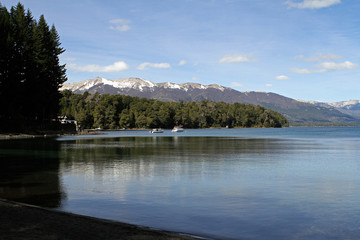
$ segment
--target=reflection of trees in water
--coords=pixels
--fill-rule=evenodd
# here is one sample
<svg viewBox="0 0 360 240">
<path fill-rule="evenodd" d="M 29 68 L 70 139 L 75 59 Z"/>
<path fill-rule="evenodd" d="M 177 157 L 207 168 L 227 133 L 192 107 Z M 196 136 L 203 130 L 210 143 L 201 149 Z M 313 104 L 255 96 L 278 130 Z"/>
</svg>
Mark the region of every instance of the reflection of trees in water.
<svg viewBox="0 0 360 240">
<path fill-rule="evenodd" d="M 265 156 L 283 150 L 287 148 L 287 144 L 274 139 L 252 139 L 230 138 L 208 137 L 124 137 L 122 138 L 84 139 L 73 141 L 63 142 L 61 146 L 63 159 L 61 167 L 64 171 L 76 172 L 81 174 L 102 176 L 103 175 L 151 176 L 155 173 L 163 175 L 181 174 L 191 176 L 201 175 L 208 164 L 214 161 L 227 161 L 237 159 L 244 161 L 250 161 L 254 153 Z M 194 169 L 194 164 L 199 167 Z"/>
<path fill-rule="evenodd" d="M 64 141 L 60 142 L 50 139 L 37 139 L 0 141 L 0 197 L 17 201 L 48 207 L 59 207 L 66 196 L 59 176 L 67 173 L 101 177 L 109 177 L 103 179 L 116 181 L 117 186 L 120 179 L 126 180 L 144 177 L 148 180 L 155 176 L 174 176 L 181 177 L 186 176 L 190 179 L 199 178 L 208 171 L 214 170 L 214 167 L 223 168 L 221 172 L 226 173 L 233 171 L 232 164 L 241 165 L 241 169 L 255 162 L 259 164 L 268 159 L 273 159 L 266 164 L 277 166 L 273 163 L 282 161 L 270 158 L 280 152 L 288 151 L 295 147 L 302 147 L 304 143 L 296 144 L 274 139 L 250 139 L 215 137 L 136 137 L 81 139 L 74 141 Z"/>
<path fill-rule="evenodd" d="M 20 140 L 0 141 L 0 197 L 16 201 L 47 207 L 59 207 L 62 201 L 65 197 L 59 177 L 59 143 L 51 139 L 28 139 L 24 140 Z"/>
</svg>

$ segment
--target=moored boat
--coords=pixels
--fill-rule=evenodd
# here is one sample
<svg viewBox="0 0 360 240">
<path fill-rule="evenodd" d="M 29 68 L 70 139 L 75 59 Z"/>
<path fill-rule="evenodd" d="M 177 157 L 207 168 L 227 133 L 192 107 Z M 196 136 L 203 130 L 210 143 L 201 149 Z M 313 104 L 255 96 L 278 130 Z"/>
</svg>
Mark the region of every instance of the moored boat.
<svg viewBox="0 0 360 240">
<path fill-rule="evenodd" d="M 160 128 L 154 128 L 156 129 L 153 129 L 149 132 L 152 133 L 162 133 L 165 131 Z"/>
<path fill-rule="evenodd" d="M 182 127 L 178 126 L 174 126 L 174 129 L 173 127 L 172 132 L 183 132 L 184 130 Z"/>
</svg>

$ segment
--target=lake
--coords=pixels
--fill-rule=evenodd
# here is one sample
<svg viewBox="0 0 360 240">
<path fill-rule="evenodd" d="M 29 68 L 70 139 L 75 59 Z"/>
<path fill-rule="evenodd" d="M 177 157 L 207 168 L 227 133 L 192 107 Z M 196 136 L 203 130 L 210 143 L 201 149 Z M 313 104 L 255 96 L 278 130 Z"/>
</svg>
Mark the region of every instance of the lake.
<svg viewBox="0 0 360 240">
<path fill-rule="evenodd" d="M 209 129 L 203 130 L 187 129 L 182 133 L 172 133 L 169 129 L 161 134 L 151 134 L 147 131 L 109 131 L 102 135 L 66 136 L 50 139 L 40 139 L 6 140 L 0 141 L 0 197 L 75 213 L 114 220 L 217 239 L 360 239 L 360 127 L 300 127 L 276 129 Z"/>
</svg>

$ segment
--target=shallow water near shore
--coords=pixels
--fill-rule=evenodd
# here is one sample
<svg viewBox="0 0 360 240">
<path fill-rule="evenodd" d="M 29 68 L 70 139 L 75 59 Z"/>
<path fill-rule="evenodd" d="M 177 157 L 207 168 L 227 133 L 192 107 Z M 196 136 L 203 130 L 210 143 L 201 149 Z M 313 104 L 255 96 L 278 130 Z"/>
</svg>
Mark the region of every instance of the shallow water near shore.
<svg viewBox="0 0 360 240">
<path fill-rule="evenodd" d="M 0 141 L 0 197 L 81 214 L 115 220 L 162 229 L 221 239 L 357 239 L 360 234 L 360 158 L 360 127 L 310 128 L 257 129 L 223 129 L 187 130 L 182 133 L 172 133 L 169 129 L 162 134 L 151 134 L 147 131 L 108 131 L 106 135 L 68 136 L 51 139 L 29 139 Z"/>
</svg>

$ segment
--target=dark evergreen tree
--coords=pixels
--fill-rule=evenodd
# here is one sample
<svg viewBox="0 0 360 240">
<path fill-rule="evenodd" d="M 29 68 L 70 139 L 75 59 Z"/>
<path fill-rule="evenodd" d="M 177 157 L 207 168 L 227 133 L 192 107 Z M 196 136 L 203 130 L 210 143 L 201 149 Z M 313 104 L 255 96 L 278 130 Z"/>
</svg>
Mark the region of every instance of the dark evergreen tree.
<svg viewBox="0 0 360 240">
<path fill-rule="evenodd" d="M 64 50 L 60 46 L 59 36 L 54 26 L 50 29 L 45 20 L 44 16 L 41 16 L 38 23 L 34 20 L 30 11 L 25 12 L 24 6 L 19 3 L 8 12 L 6 8 L 0 6 L 0 102 L 1 106 L 0 115 L 0 130 L 5 131 L 20 131 L 46 129 L 50 124 L 52 119 L 57 116 L 59 108 L 59 100 L 61 96 L 59 89 L 62 83 L 66 81 L 65 65 L 60 65 L 59 56 Z"/>
<path fill-rule="evenodd" d="M 4 90 L 6 91 L 8 96 L 6 113 L 9 121 L 6 125 L 10 128 L 23 128 L 26 120 L 25 108 L 24 104 L 25 96 L 26 72 L 27 68 L 29 52 L 27 48 L 30 36 L 29 17 L 26 16 L 24 7 L 19 3 L 16 7 L 12 7 L 10 11 L 10 29 L 11 29 L 9 41 L 10 52 L 8 70 L 9 73 L 7 77 L 8 84 Z"/>
<path fill-rule="evenodd" d="M 0 4 L 0 124 L 4 123 L 4 121 L 10 118 L 9 114 L 10 114 L 9 100 L 10 94 L 9 89 L 11 89 L 11 84 L 9 75 L 10 73 L 10 61 L 12 53 L 13 48 L 11 36 L 11 30 L 10 15 L 7 9 Z"/>
</svg>

